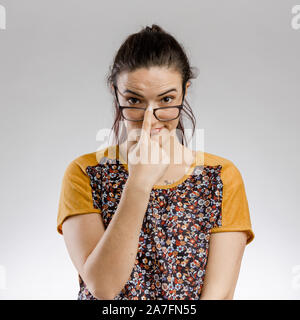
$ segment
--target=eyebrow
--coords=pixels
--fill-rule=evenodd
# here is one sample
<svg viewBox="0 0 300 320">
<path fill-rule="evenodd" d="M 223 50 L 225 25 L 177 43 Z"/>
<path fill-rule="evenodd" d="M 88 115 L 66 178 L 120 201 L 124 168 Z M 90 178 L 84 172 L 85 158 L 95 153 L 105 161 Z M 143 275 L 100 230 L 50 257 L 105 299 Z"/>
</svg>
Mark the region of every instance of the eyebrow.
<svg viewBox="0 0 300 320">
<path fill-rule="evenodd" d="M 172 91 L 176 91 L 177 93 L 177 89 L 175 88 L 174 88 L 167 90 L 167 91 L 157 95 L 157 96 L 161 96 Z M 127 93 L 127 92 L 138 96 L 143 97 L 143 96 L 137 93 L 135 93 L 135 92 L 128 89 L 126 90 L 122 93 Z"/>
</svg>

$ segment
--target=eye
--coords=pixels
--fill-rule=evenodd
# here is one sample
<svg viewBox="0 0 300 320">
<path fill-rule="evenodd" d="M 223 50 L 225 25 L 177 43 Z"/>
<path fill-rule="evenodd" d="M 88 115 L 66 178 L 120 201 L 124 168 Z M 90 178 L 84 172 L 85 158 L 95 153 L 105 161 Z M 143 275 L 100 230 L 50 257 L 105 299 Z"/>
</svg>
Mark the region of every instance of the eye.
<svg viewBox="0 0 300 320">
<path fill-rule="evenodd" d="M 167 103 L 172 101 L 172 100 L 175 98 L 171 96 L 167 96 L 162 99 L 163 100 L 165 101 L 163 102 L 167 102 Z M 163 99 L 172 99 L 168 101 L 167 101 Z"/>
<path fill-rule="evenodd" d="M 130 101 L 134 100 L 135 102 L 140 100 L 139 99 L 132 97 L 128 98 L 127 101 L 131 104 L 135 104 L 133 101 L 133 103 Z"/>
</svg>

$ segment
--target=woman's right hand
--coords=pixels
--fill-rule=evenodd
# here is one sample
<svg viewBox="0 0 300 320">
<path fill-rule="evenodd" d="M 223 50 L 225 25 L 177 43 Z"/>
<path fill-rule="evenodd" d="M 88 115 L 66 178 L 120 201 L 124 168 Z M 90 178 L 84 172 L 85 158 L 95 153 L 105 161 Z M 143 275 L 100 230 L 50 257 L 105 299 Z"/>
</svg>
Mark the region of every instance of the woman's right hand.
<svg viewBox="0 0 300 320">
<path fill-rule="evenodd" d="M 148 107 L 145 112 L 140 138 L 129 148 L 128 155 L 128 163 L 129 179 L 135 183 L 141 185 L 148 190 L 151 190 L 154 184 L 163 176 L 170 164 L 170 133 L 166 131 L 162 137 L 162 147 L 155 138 L 151 138 L 151 125 L 153 109 Z"/>
</svg>

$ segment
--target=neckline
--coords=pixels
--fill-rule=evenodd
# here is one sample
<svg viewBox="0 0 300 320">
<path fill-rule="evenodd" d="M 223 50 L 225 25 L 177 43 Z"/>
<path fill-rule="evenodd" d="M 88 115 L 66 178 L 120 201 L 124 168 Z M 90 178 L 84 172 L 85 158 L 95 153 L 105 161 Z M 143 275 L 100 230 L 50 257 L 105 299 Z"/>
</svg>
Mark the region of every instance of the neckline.
<svg viewBox="0 0 300 320">
<path fill-rule="evenodd" d="M 192 173 L 193 172 L 196 165 L 196 160 L 195 157 L 187 172 L 183 177 L 171 184 L 159 185 L 154 184 L 152 188 L 153 189 L 169 189 L 177 186 L 181 184 L 190 178 Z"/>
<path fill-rule="evenodd" d="M 154 184 L 152 187 L 152 190 L 166 189 L 170 189 L 177 186 L 181 184 L 190 178 L 195 167 L 204 162 L 200 160 L 204 152 L 199 151 L 195 151 L 195 155 L 194 159 L 185 175 L 178 180 L 171 184 L 161 185 Z M 115 148 L 115 153 L 108 152 L 108 154 L 112 154 L 116 157 L 127 172 L 128 174 L 128 165 L 126 161 L 123 158 L 120 152 L 119 151 L 119 145 L 114 145 L 116 146 L 110 146 L 107 148 Z"/>
</svg>

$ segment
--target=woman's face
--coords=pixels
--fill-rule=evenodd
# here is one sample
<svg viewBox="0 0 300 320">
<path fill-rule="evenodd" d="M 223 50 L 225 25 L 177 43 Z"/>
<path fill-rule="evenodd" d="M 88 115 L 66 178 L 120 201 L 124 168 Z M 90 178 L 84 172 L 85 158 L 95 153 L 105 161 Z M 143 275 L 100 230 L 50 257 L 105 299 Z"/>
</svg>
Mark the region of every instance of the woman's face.
<svg viewBox="0 0 300 320">
<path fill-rule="evenodd" d="M 131 72 L 123 72 L 118 76 L 117 83 L 117 91 L 119 102 L 121 106 L 139 106 L 148 107 L 152 104 L 153 110 L 159 107 L 182 105 L 181 104 L 183 96 L 182 87 L 182 80 L 181 75 L 177 70 L 161 67 L 152 67 L 148 68 L 140 68 Z M 155 140 L 156 136 L 164 138 L 164 134 L 169 133 L 177 139 L 176 130 L 179 120 L 179 116 L 177 119 L 168 121 L 159 121 L 152 113 L 151 131 L 151 135 Z M 123 119 L 124 122 L 127 129 L 127 133 L 130 141 L 142 127 L 143 121 L 136 122 Z M 157 133 L 154 129 L 156 128 L 163 128 Z M 186 86 L 186 91 L 190 83 L 188 82 Z"/>
</svg>

